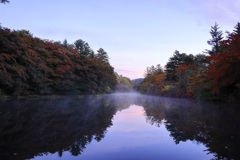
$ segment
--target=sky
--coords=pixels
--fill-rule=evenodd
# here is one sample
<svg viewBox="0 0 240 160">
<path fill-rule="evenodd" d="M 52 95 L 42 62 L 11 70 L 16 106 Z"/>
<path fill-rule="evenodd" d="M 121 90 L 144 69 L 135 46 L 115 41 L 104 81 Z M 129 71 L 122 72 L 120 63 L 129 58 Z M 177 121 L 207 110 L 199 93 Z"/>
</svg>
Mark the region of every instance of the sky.
<svg viewBox="0 0 240 160">
<path fill-rule="evenodd" d="M 0 4 L 0 20 L 1 26 L 15 30 L 25 29 L 30 31 L 35 37 L 62 42 L 65 38 L 70 44 L 79 39 L 86 41 L 95 52 L 102 47 L 108 54 L 110 58 L 110 63 L 118 74 L 134 79 L 143 77 L 147 66 L 160 64 L 163 68 L 169 59 L 177 49 L 181 53 L 193 54 L 195 55 L 211 48 L 206 42 L 211 38 L 209 31 L 216 21 L 223 33 L 233 30 L 235 25 L 240 21 L 240 0 L 142 0 L 70 0 L 66 1 L 60 0 L 46 0 L 36 1 L 23 0 L 19 1 L 11 0 L 9 4 Z"/>
</svg>

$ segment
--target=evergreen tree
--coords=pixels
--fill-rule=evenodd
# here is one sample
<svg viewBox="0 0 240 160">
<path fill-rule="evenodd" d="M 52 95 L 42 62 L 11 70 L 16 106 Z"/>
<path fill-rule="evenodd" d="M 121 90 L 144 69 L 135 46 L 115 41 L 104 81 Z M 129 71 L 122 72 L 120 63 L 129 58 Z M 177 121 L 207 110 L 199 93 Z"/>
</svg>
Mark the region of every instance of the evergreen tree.
<svg viewBox="0 0 240 160">
<path fill-rule="evenodd" d="M 92 49 L 90 47 L 88 43 L 80 39 L 78 40 L 76 40 L 74 44 L 76 49 L 77 49 L 82 57 L 86 58 L 90 57 L 94 57 L 94 53 Z"/>
<path fill-rule="evenodd" d="M 20 35 L 24 35 L 33 36 L 30 32 L 31 31 L 23 29 L 21 30 L 16 31 L 20 33 Z"/>
<path fill-rule="evenodd" d="M 96 56 L 95 57 L 99 60 L 105 63 L 109 63 L 109 58 L 107 53 L 104 49 L 100 48 L 97 52 Z"/>
<path fill-rule="evenodd" d="M 235 34 L 240 34 L 240 23 L 239 21 L 235 27 L 234 26 L 235 30 L 233 30 Z"/>
<path fill-rule="evenodd" d="M 222 31 L 219 30 L 219 27 L 217 23 L 216 22 L 214 26 L 211 26 L 210 34 L 211 34 L 212 39 L 208 40 L 207 43 L 212 46 L 212 50 L 207 50 L 207 53 L 212 56 L 213 55 L 215 55 L 219 53 L 220 51 L 221 53 L 221 48 L 220 43 L 223 38 L 223 34 Z"/>
<path fill-rule="evenodd" d="M 204 73 L 208 65 L 208 63 L 207 56 L 204 54 L 196 54 L 198 55 L 194 56 L 194 64 L 197 68 L 200 73 Z"/>
<path fill-rule="evenodd" d="M 184 64 L 193 64 L 194 62 L 194 56 L 192 54 L 188 55 L 185 53 L 180 53 L 180 52 L 176 50 L 174 53 L 175 54 L 171 57 L 170 58 L 165 67 L 166 69 L 166 76 L 167 80 L 172 81 L 176 81 L 177 79 L 176 74 L 175 76 L 176 70 L 176 69 L 179 65 Z"/>
<path fill-rule="evenodd" d="M 68 45 L 67 39 L 64 39 L 63 43 L 62 44 L 63 47 L 67 49 L 68 49 L 69 43 Z"/>
</svg>

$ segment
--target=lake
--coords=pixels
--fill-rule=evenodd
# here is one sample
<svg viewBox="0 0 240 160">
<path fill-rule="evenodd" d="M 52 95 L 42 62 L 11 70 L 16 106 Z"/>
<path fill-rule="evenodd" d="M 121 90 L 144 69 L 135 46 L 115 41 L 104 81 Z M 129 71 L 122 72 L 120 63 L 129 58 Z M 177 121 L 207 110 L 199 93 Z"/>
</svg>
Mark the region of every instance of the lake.
<svg viewBox="0 0 240 160">
<path fill-rule="evenodd" d="M 59 159 L 68 160 L 139 160 L 199 160 L 222 159 L 240 159 L 240 107 L 236 104 L 226 103 L 202 102 L 189 99 L 180 99 L 161 97 L 143 95 L 136 93 L 113 93 L 115 94 L 93 96 L 38 98 L 33 98 L 11 99 L 0 100 L 0 160 L 23 160 L 27 159 L 36 160 L 55 160 Z"/>
</svg>

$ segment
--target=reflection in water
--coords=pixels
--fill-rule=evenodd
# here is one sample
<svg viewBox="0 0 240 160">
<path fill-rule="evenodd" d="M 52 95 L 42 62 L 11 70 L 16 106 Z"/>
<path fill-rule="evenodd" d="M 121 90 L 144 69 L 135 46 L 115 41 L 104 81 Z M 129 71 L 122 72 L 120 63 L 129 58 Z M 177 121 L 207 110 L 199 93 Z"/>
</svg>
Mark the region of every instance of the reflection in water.
<svg viewBox="0 0 240 160">
<path fill-rule="evenodd" d="M 40 154 L 58 152 L 60 158 L 64 151 L 70 151 L 73 156 L 79 155 L 85 147 L 93 138 L 99 141 L 103 138 L 106 131 L 106 128 L 112 125 L 112 121 L 113 116 L 116 112 L 116 108 L 110 106 L 115 105 L 106 97 L 88 97 L 86 98 L 75 98 L 53 99 L 37 99 L 25 100 L 7 101 L 1 102 L 0 117 L 0 140 L 1 155 L 0 159 L 28 159 Z"/>
<path fill-rule="evenodd" d="M 202 102 L 197 102 L 193 100 L 180 99 L 166 98 L 160 98 L 152 97 L 144 103 L 146 104 L 142 104 L 145 108 L 147 119 L 150 123 L 159 126 L 163 121 L 161 120 L 165 119 L 164 124 L 169 132 L 171 137 L 172 136 L 176 144 L 190 140 L 195 142 L 204 144 L 207 148 L 207 152 L 208 154 L 212 153 L 215 157 L 215 159 L 240 159 L 239 147 L 240 149 L 240 115 L 239 117 L 240 110 L 238 106 L 233 104 L 218 104 Z"/>
<path fill-rule="evenodd" d="M 124 94 L 114 94 L 102 96 L 89 96 L 80 98 L 74 97 L 36 99 L 4 100 L 0 101 L 0 159 L 29 159 L 50 153 L 57 153 L 60 158 L 66 151 L 70 152 L 72 156 L 81 156 L 88 143 L 89 145 L 93 140 L 102 141 L 108 130 L 114 129 L 114 127 L 108 128 L 113 125 L 113 118 L 115 114 L 127 108 L 132 105 L 142 106 L 144 110 L 147 123 L 156 127 L 166 128 L 176 144 L 183 142 L 191 141 L 205 145 L 207 149 L 206 154 L 210 153 L 214 155 L 216 159 L 239 159 L 240 137 L 240 127 L 239 108 L 232 106 L 225 106 L 221 104 L 198 102 L 191 100 L 182 99 L 164 98 L 134 94 Z M 130 121 L 127 117 L 133 116 L 133 114 L 125 115 L 125 122 Z M 132 107 L 131 114 L 133 110 L 140 111 Z M 134 132 L 136 136 L 142 134 Z M 147 133 L 149 128 L 145 128 Z M 149 141 L 154 141 L 154 139 L 149 139 Z M 140 116 L 142 113 L 136 114 Z M 133 127 L 127 129 L 135 129 Z"/>
</svg>

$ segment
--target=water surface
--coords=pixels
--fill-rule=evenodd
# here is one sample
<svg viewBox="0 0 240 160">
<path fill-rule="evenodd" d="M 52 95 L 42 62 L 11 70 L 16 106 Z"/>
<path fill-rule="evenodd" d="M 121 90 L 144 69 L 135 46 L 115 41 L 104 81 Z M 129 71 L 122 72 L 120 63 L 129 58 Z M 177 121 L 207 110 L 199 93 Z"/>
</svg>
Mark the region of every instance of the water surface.
<svg viewBox="0 0 240 160">
<path fill-rule="evenodd" d="M 197 160 L 220 159 L 239 159 L 240 155 L 239 151 L 240 145 L 240 125 L 239 110 L 236 104 L 221 104 L 202 102 L 186 99 L 178 99 L 158 97 L 126 93 L 115 94 L 100 96 L 74 97 L 47 98 L 10 100 L 0 100 L 0 159 L 16 159 L 20 160 L 29 159 L 37 160 L 48 159 L 65 159 L 102 160 L 112 159 L 116 160 L 149 159 L 155 160 L 160 159 Z"/>
</svg>

